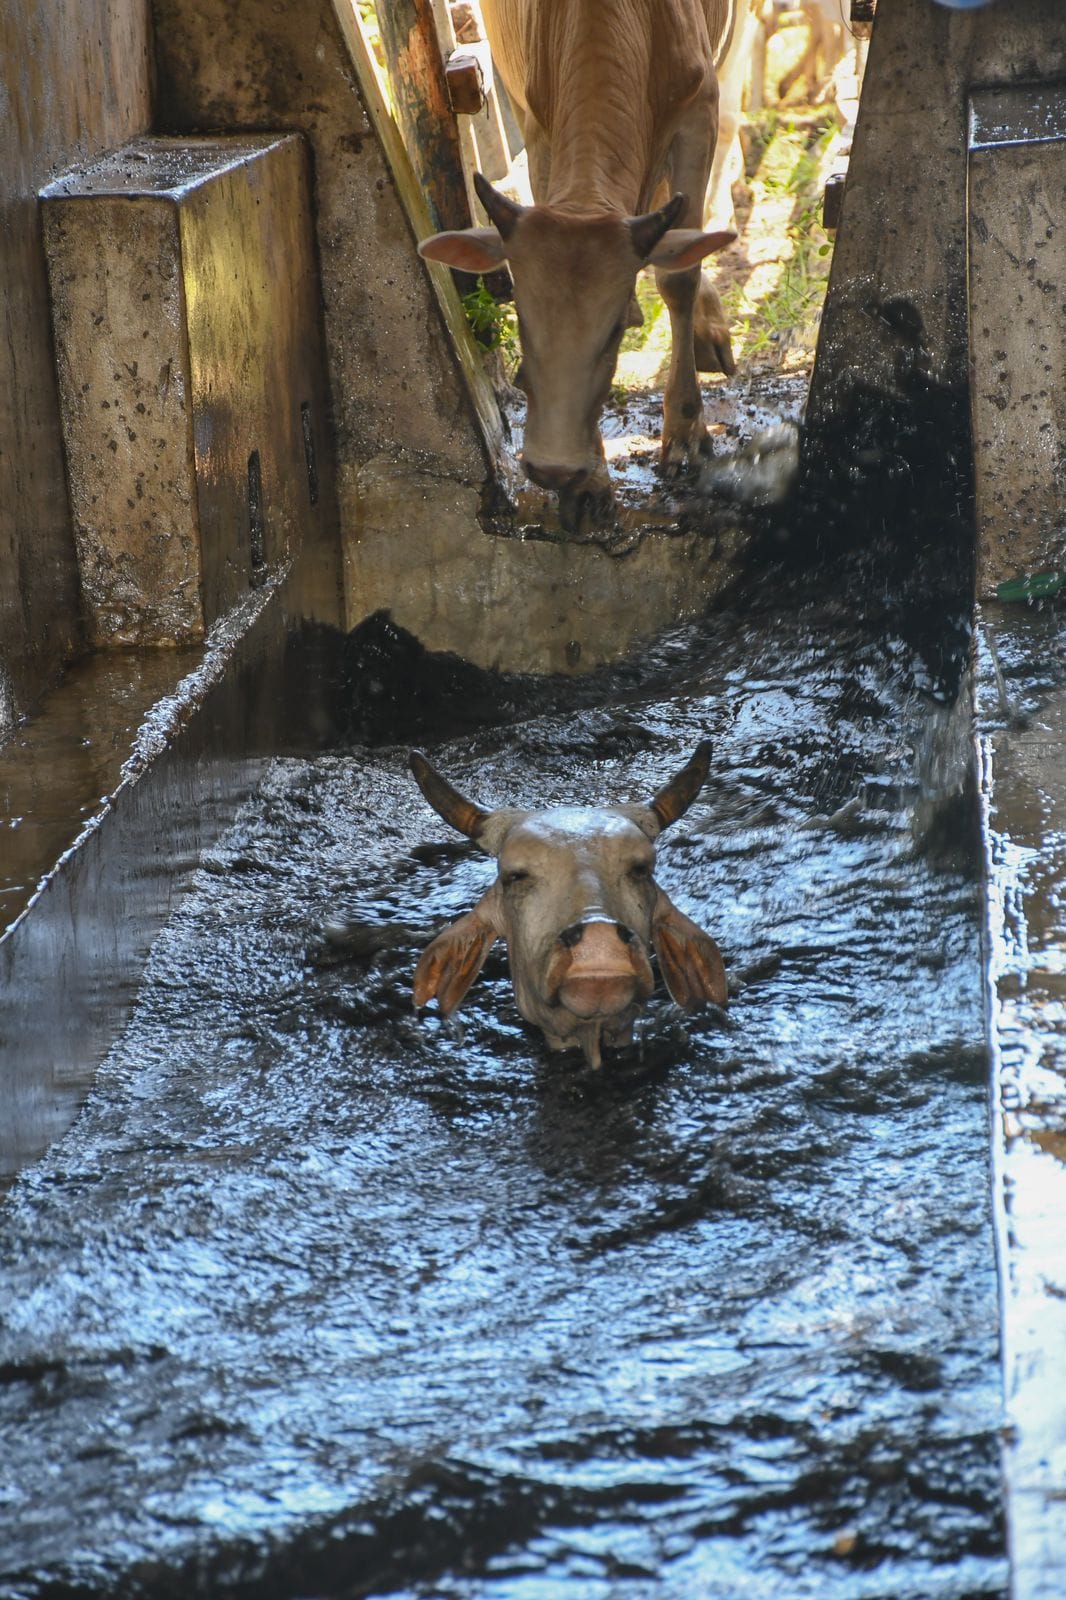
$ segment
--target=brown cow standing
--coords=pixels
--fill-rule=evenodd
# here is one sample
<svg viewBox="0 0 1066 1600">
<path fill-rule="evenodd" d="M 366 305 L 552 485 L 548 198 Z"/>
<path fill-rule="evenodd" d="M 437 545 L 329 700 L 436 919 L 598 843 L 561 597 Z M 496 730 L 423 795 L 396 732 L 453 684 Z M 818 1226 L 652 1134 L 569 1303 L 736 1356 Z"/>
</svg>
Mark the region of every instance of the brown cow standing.
<svg viewBox="0 0 1066 1600">
<path fill-rule="evenodd" d="M 494 226 L 436 235 L 420 244 L 421 254 L 467 271 L 485 272 L 508 260 L 513 277 L 523 356 L 518 378 L 528 400 L 523 464 L 532 481 L 560 492 L 563 506 L 580 497 L 608 505 L 610 492 L 599 425 L 624 331 L 640 321 L 633 290 L 639 268 L 652 264 L 671 319 L 672 358 L 665 390 L 662 461 L 670 471 L 697 460 L 709 445 L 696 369 L 732 371 L 728 332 L 720 303 L 701 273 L 700 261 L 735 238 L 731 231 L 702 232 L 703 205 L 717 137 L 718 109 L 715 50 L 730 16 L 730 0 L 482 0 L 485 23 L 496 61 L 520 117 L 527 144 L 534 205 L 527 208 L 508 200 L 479 175 L 475 186 Z"/>
</svg>

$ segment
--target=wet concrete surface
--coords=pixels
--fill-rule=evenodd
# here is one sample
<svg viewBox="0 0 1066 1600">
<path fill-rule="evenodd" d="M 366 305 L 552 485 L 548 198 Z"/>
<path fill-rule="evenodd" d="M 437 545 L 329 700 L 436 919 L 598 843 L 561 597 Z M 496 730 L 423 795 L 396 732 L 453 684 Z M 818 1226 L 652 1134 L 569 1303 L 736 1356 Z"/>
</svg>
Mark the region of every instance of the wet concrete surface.
<svg viewBox="0 0 1066 1600">
<path fill-rule="evenodd" d="M 707 736 L 716 742 L 709 786 L 660 847 L 659 881 L 722 944 L 735 993 L 729 1011 L 684 1019 L 657 990 L 634 1047 L 591 1074 L 576 1056 L 550 1056 L 514 1009 L 504 955 L 495 951 L 460 1012 L 448 1023 L 412 1012 L 409 982 L 419 948 L 487 885 L 493 867 L 425 807 L 406 769 L 406 738 L 427 732 L 391 685 L 384 646 L 376 668 L 388 744 L 275 761 L 154 946 L 136 1009 L 74 1127 L 7 1194 L 0 1229 L 0 1596 L 382 1596 L 492 1600 L 802 1596 L 923 1600 L 1005 1595 L 996 1284 L 990 1213 L 980 919 L 963 622 L 948 628 L 942 591 L 917 582 L 918 608 L 894 605 L 868 568 L 836 562 L 808 581 L 763 582 L 754 598 L 661 642 L 638 669 L 524 691 L 433 751 L 434 761 L 484 804 L 644 797 Z"/>
<path fill-rule="evenodd" d="M 740 473 L 728 484 L 729 465 L 758 438 L 776 429 L 799 429 L 809 384 L 806 372 L 705 383 L 704 397 L 708 426 L 707 457 L 703 468 L 668 476 L 661 468 L 662 399 L 660 389 L 645 387 L 613 391 L 600 421 L 614 504 L 594 515 L 581 505 L 562 515 L 559 496 L 537 488 L 517 472 L 512 498 L 488 524 L 491 530 L 505 536 L 567 544 L 592 543 L 623 559 L 650 536 L 699 534 L 701 541 L 715 544 L 724 569 L 735 567 L 719 589 L 736 580 L 752 542 L 753 530 L 742 511 L 758 498 Z M 519 391 L 503 383 L 500 396 L 516 461 L 520 457 L 524 438 L 525 400 Z M 783 466 L 768 476 L 763 505 L 787 499 L 792 477 Z"/>
<path fill-rule="evenodd" d="M 1066 1352 L 1066 1087 L 1066 930 L 1063 919 L 1063 886 L 1066 874 L 1066 637 L 1061 607 L 987 604 L 980 609 L 977 700 L 987 890 L 985 923 L 992 1071 L 994 1197 L 1002 1292 L 1003 1362 L 1007 1423 L 1004 1454 L 1013 1593 L 1017 1600 L 1052 1600 L 1066 1591 L 1066 1393 L 1061 1379 Z"/>
<path fill-rule="evenodd" d="M 205 645 L 180 651 L 98 657 L 75 666 L 0 752 L 0 1185 L 70 1126 L 98 1064 L 125 1022 L 153 939 L 179 898 L 204 847 L 215 840 L 257 781 L 259 757 L 285 747 L 289 703 L 299 706 L 300 749 L 328 739 L 334 728 L 326 699 L 332 631 L 286 617 L 286 600 L 300 592 L 295 578 L 279 573 L 216 626 Z"/>
</svg>

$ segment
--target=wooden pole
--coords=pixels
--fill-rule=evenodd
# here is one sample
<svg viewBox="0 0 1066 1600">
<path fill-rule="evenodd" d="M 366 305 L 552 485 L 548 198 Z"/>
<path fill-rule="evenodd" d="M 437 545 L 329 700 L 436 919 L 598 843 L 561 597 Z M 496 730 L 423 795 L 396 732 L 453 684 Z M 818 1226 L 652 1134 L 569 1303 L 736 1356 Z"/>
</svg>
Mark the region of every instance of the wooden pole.
<svg viewBox="0 0 1066 1600">
<path fill-rule="evenodd" d="M 431 0 L 387 0 L 377 7 L 378 23 L 397 119 L 410 159 L 424 190 L 435 226 L 439 229 L 460 229 L 472 226 L 473 218 L 461 154 L 458 127 L 446 85 L 444 61 Z"/>
</svg>

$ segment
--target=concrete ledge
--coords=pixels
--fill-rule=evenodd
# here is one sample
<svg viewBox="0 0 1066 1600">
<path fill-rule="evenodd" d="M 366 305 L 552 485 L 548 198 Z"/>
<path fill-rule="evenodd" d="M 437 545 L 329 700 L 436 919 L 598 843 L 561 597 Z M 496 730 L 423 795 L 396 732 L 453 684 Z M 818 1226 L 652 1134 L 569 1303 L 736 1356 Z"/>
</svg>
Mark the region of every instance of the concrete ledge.
<svg viewBox="0 0 1066 1600">
<path fill-rule="evenodd" d="M 479 665 L 510 673 L 584 672 L 618 660 L 667 627 L 697 618 L 739 576 L 752 534 L 731 510 L 719 515 L 720 531 L 647 530 L 616 554 L 598 544 L 539 537 L 493 536 L 482 531 L 480 490 L 434 470 L 430 464 L 380 458 L 367 464 L 341 494 L 358 508 L 355 526 L 343 530 L 346 626 L 350 628 L 375 611 L 385 610 L 429 649 L 454 652 Z"/>
</svg>

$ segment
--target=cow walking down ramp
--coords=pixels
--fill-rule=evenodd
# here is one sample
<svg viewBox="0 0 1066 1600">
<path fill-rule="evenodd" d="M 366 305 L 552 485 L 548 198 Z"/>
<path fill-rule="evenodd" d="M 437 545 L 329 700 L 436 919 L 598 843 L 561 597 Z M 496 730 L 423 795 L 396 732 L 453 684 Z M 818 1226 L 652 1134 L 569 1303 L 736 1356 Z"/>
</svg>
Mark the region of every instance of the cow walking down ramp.
<svg viewBox="0 0 1066 1600">
<path fill-rule="evenodd" d="M 638 270 L 651 264 L 671 321 L 672 355 L 664 396 L 662 463 L 669 472 L 695 462 L 710 448 L 696 369 L 732 371 L 729 333 L 719 299 L 701 273 L 701 261 L 736 238 L 731 230 L 702 231 L 703 207 L 718 131 L 717 45 L 730 21 L 730 0 L 483 0 L 483 14 L 493 53 L 520 118 L 528 150 L 533 206 L 518 205 L 477 175 L 476 189 L 493 226 L 434 235 L 419 245 L 422 255 L 470 272 L 484 272 L 510 262 L 523 355 L 517 378 L 528 399 L 523 466 L 534 483 L 559 492 L 563 517 L 585 504 L 595 511 L 608 509 L 612 500 L 599 424 L 624 332 L 641 321 L 634 290 Z"/>
<path fill-rule="evenodd" d="M 498 937 L 506 940 L 516 1001 L 522 1015 L 541 1029 L 551 1050 L 581 1049 L 592 1068 L 601 1066 L 601 1046 L 629 1043 L 636 1013 L 655 988 L 649 953 L 654 949 L 671 996 L 685 1010 L 709 1002 L 726 1005 L 728 984 L 717 943 L 678 910 L 654 880 L 655 838 L 689 808 L 707 777 L 711 748 L 705 740 L 685 766 L 646 803 L 616 806 L 567 806 L 534 811 L 504 808 L 488 812 L 458 792 L 415 750 L 411 755 L 412 771 L 426 799 L 443 818 L 498 860 L 497 878 L 475 907 L 436 937 L 421 955 L 414 976 L 414 1003 L 421 1008 L 434 998 L 445 1017 L 461 1002 Z"/>
</svg>

